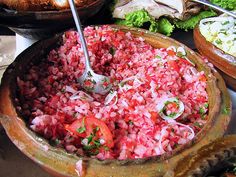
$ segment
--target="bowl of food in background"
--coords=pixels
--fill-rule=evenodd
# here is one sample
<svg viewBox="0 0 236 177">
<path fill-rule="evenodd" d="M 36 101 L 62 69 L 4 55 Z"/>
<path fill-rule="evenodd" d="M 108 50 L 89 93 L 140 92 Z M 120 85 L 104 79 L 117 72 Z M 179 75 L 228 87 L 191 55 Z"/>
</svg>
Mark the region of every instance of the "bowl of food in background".
<svg viewBox="0 0 236 177">
<path fill-rule="evenodd" d="M 68 5 L 68 1 L 59 1 L 55 0 L 47 1 L 49 0 L 37 1 L 22 1 L 20 4 L 19 1 L 4 1 L 4 0 L 0 2 L 0 24 L 4 26 L 8 27 L 15 32 L 20 35 L 30 39 L 40 39 L 50 37 L 55 34 L 66 30 L 72 27 L 74 23 L 72 15 Z M 105 4 L 105 0 L 99 0 L 91 1 L 75 1 L 76 6 L 81 19 L 81 20 L 85 20 L 91 17 L 99 12 Z"/>
<path fill-rule="evenodd" d="M 61 35 L 38 42 L 20 54 L 4 73 L 0 94 L 1 122 L 12 142 L 26 155 L 52 174 L 63 176 L 118 176 L 145 176 L 152 177 L 156 176 L 173 175 L 180 161 L 184 165 L 183 159 L 189 155 L 197 153 L 199 149 L 223 136 L 229 122 L 231 113 L 231 101 L 224 82 L 218 73 L 196 53 L 182 44 L 172 39 L 157 33 L 152 33 L 144 30 L 113 25 L 86 27 L 84 31 L 90 55 L 91 64 L 95 72 L 109 77 L 113 86 L 111 91 L 106 96 L 85 91 L 77 81 L 84 68 L 84 58 L 78 35 L 75 31 L 68 31 Z"/>
<path fill-rule="evenodd" d="M 236 67 L 236 52 L 235 54 L 236 48 L 236 20 L 232 17 L 227 16 L 223 15 L 218 17 L 210 18 L 202 20 L 199 24 L 194 30 L 194 41 L 197 48 L 200 53 L 208 58 L 210 62 L 216 66 L 219 70 L 224 78 L 226 82 L 226 84 L 234 90 L 236 90 L 236 71 L 235 73 Z"/>
</svg>

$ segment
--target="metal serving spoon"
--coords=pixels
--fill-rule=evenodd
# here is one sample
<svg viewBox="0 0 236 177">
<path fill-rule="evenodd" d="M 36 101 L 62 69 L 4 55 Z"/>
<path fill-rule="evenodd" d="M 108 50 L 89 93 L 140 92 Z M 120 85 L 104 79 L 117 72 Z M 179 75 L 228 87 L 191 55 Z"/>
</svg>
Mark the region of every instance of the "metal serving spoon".
<svg viewBox="0 0 236 177">
<path fill-rule="evenodd" d="M 236 14 L 220 7 L 209 2 L 210 1 L 204 0 L 192 0 L 192 1 L 200 3 L 210 7 L 212 7 L 212 8 L 227 14 L 235 18 L 236 18 Z"/>
<path fill-rule="evenodd" d="M 78 78 L 78 82 L 82 85 L 82 87 L 88 91 L 96 93 L 105 94 L 111 89 L 112 85 L 111 85 L 109 77 L 107 77 L 103 75 L 96 74 L 92 69 L 90 64 L 88 51 L 85 39 L 83 33 L 79 16 L 77 10 L 75 6 L 74 0 L 69 0 L 69 3 L 72 13 L 80 39 L 83 48 L 85 59 L 85 69 L 83 75 Z"/>
</svg>

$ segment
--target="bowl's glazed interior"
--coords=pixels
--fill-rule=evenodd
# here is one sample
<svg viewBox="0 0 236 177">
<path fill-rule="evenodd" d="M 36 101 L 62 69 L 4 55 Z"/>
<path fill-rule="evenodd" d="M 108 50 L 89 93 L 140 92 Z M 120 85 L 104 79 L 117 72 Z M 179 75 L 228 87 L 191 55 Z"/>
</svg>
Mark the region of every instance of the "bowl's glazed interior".
<svg viewBox="0 0 236 177">
<path fill-rule="evenodd" d="M 14 144 L 25 154 L 52 174 L 58 176 L 77 176 L 75 169 L 75 165 L 78 160 L 82 158 L 85 171 L 85 175 L 89 177 L 122 177 L 120 176 L 130 177 L 134 176 L 139 177 L 152 177 L 168 175 L 175 176 L 175 169 L 177 169 L 181 160 L 181 166 L 185 164 L 184 158 L 191 154 L 195 154 L 200 148 L 217 139 L 223 136 L 229 122 L 231 111 L 231 105 L 230 98 L 224 83 L 221 77 L 216 71 L 212 71 L 200 57 L 190 49 L 174 40 L 162 35 L 152 33 L 134 28 L 130 28 L 118 26 L 113 26 L 113 28 L 122 30 L 126 32 L 130 31 L 135 36 L 144 38 L 146 42 L 157 48 L 166 48 L 170 46 L 181 46 L 185 48 L 187 52 L 187 57 L 194 62 L 198 71 L 204 71 L 207 78 L 207 90 L 209 97 L 209 105 L 208 122 L 192 141 L 180 147 L 169 153 L 159 156 L 133 160 L 107 160 L 101 161 L 91 158 L 79 157 L 75 155 L 66 153 L 65 150 L 56 148 L 49 145 L 47 141 L 37 135 L 28 128 L 25 121 L 20 114 L 16 110 L 17 105 L 15 101 L 17 91 L 16 78 L 22 75 L 30 62 L 37 63 L 48 54 L 50 50 L 56 47 L 61 39 L 61 35 L 42 41 L 38 42 L 18 56 L 14 63 L 8 68 L 3 77 L 0 93 L 0 110 L 3 115 L 0 120 L 8 135 Z"/>
</svg>

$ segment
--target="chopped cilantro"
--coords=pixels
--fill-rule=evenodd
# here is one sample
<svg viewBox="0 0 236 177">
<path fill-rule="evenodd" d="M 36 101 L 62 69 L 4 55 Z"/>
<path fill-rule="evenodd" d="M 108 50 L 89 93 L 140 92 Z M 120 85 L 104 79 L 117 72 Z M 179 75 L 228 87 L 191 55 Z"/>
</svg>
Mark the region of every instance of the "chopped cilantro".
<svg viewBox="0 0 236 177">
<path fill-rule="evenodd" d="M 92 77 L 92 75 L 90 71 L 87 72 L 89 73 L 87 73 L 89 77 Z"/>
<path fill-rule="evenodd" d="M 96 81 L 94 80 L 91 81 L 93 82 L 91 83 L 96 84 Z"/>
<path fill-rule="evenodd" d="M 94 147 L 90 145 L 84 145 L 83 148 L 84 150 L 88 151 L 93 149 Z"/>
<path fill-rule="evenodd" d="M 205 112 L 204 108 L 200 107 L 199 112 L 202 116 Z"/>
<path fill-rule="evenodd" d="M 121 82 L 120 85 L 121 87 L 125 87 L 123 86 L 127 83 L 125 82 Z"/>
<path fill-rule="evenodd" d="M 178 144 L 176 142 L 173 146 L 173 148 L 177 148 L 178 146 Z"/>
<path fill-rule="evenodd" d="M 230 108 L 225 107 L 222 112 L 223 114 L 227 114 L 227 116 L 230 112 Z"/>
<path fill-rule="evenodd" d="M 109 147 L 105 146 L 103 147 L 105 151 L 109 151 L 110 150 Z"/>
<path fill-rule="evenodd" d="M 175 116 L 176 116 L 177 113 L 174 112 L 168 115 L 168 116 L 172 118 Z"/>
<path fill-rule="evenodd" d="M 87 129 L 83 126 L 77 129 L 78 134 L 79 133 L 84 133 L 86 130 Z"/>
<path fill-rule="evenodd" d="M 50 140 L 50 142 L 49 143 L 53 146 L 58 146 L 60 143 L 62 141 L 56 138 L 55 140 Z"/>
<path fill-rule="evenodd" d="M 199 123 L 200 122 L 195 122 L 193 125 L 196 127 L 201 128 L 204 126 Z"/>
<path fill-rule="evenodd" d="M 215 40 L 216 44 L 221 45 L 222 43 L 223 42 L 219 39 L 217 39 Z"/>
<path fill-rule="evenodd" d="M 96 132 L 100 130 L 101 129 L 97 126 L 95 129 Z"/>
<path fill-rule="evenodd" d="M 92 142 L 94 135 L 92 134 L 91 133 L 89 137 L 87 137 L 88 141 L 88 145 L 89 144 Z"/>
<path fill-rule="evenodd" d="M 109 52 L 113 57 L 115 53 L 115 50 L 112 46 L 109 50 Z"/>
<path fill-rule="evenodd" d="M 65 93 L 65 89 L 64 88 L 60 90 L 62 91 L 60 92 Z"/>
<path fill-rule="evenodd" d="M 128 123 L 130 124 L 128 125 L 133 125 L 134 124 L 130 119 Z"/>
<path fill-rule="evenodd" d="M 99 140 L 95 140 L 93 141 L 96 146 L 99 147 L 101 146 L 101 144 Z"/>
<path fill-rule="evenodd" d="M 224 25 L 231 23 L 228 21 L 226 21 L 221 24 Z"/>
<path fill-rule="evenodd" d="M 208 108 L 209 104 L 207 103 L 205 103 L 204 106 L 206 108 Z"/>
</svg>

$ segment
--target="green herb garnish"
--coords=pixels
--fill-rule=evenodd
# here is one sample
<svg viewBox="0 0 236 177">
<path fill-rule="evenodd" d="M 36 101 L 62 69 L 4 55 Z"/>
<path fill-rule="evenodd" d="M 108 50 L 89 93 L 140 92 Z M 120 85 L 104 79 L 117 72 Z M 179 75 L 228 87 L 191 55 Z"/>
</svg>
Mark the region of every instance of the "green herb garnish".
<svg viewBox="0 0 236 177">
<path fill-rule="evenodd" d="M 202 116 L 205 112 L 204 108 L 200 107 L 199 112 Z"/>
<path fill-rule="evenodd" d="M 219 39 L 217 39 L 215 40 L 216 44 L 221 45 L 222 43 L 223 42 Z"/>
<path fill-rule="evenodd" d="M 113 57 L 115 53 L 115 50 L 112 46 L 109 50 L 109 52 Z"/>
<path fill-rule="evenodd" d="M 83 133 L 87 130 L 86 129 L 84 126 L 77 129 L 78 134 L 79 133 Z"/>
<path fill-rule="evenodd" d="M 231 23 L 228 21 L 226 21 L 221 24 L 224 25 Z"/>
<path fill-rule="evenodd" d="M 208 108 L 209 104 L 207 103 L 205 103 L 204 106 L 206 108 Z"/>
<path fill-rule="evenodd" d="M 200 122 L 195 122 L 193 125 L 199 128 L 202 128 L 204 126 L 199 123 Z"/>
<path fill-rule="evenodd" d="M 225 107 L 222 111 L 222 113 L 228 115 L 230 112 L 230 108 Z"/>
<path fill-rule="evenodd" d="M 134 124 L 133 121 L 129 120 L 128 124 L 129 122 L 129 125 L 133 125 Z"/>
<path fill-rule="evenodd" d="M 87 137 L 88 143 L 89 144 L 92 142 L 94 135 L 92 134 L 91 133 L 89 137 Z"/>
</svg>

